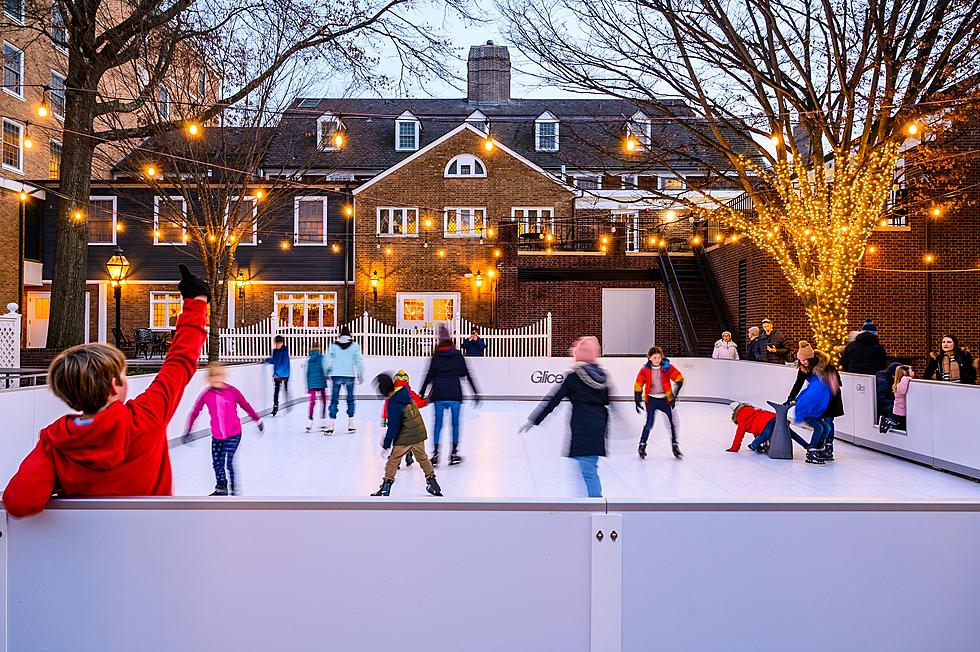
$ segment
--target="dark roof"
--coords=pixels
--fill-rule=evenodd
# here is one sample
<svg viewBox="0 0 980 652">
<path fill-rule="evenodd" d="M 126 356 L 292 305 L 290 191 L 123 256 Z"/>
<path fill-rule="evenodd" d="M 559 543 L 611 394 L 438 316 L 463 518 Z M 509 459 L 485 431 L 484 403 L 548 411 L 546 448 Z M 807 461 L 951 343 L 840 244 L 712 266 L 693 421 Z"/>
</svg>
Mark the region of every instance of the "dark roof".
<svg viewBox="0 0 980 652">
<path fill-rule="evenodd" d="M 205 164 L 213 169 L 214 175 L 219 176 L 222 170 L 240 170 L 250 174 L 258 168 L 261 161 L 267 154 L 271 139 L 276 128 L 254 126 L 236 127 L 205 126 L 200 137 L 191 138 L 181 129 L 143 139 L 139 146 L 112 167 L 113 173 L 123 176 L 140 176 L 143 168 L 150 163 L 165 172 L 189 172 Z"/>
<path fill-rule="evenodd" d="M 625 122 L 640 110 L 653 119 L 653 143 L 681 168 L 700 169 L 699 158 L 721 167 L 721 157 L 698 142 L 688 130 L 669 119 L 657 119 L 658 115 L 689 116 L 696 119 L 689 107 L 679 100 L 664 100 L 659 107 L 644 107 L 639 103 L 607 98 L 571 99 L 515 99 L 498 103 L 479 103 L 461 99 L 335 99 L 297 98 L 285 113 L 275 134 L 265 164 L 266 169 L 330 169 L 361 170 L 372 173 L 391 167 L 413 153 L 394 149 L 394 121 L 407 110 L 419 120 L 421 126 L 420 149 L 458 126 L 477 110 L 490 120 L 493 137 L 541 167 L 555 171 L 563 165 L 571 169 L 598 170 L 619 170 L 643 167 L 634 155 L 628 157 L 622 148 Z M 316 147 L 317 118 L 328 112 L 342 120 L 348 143 L 339 151 L 322 151 Z M 560 121 L 559 152 L 535 151 L 534 119 L 548 111 Z"/>
</svg>

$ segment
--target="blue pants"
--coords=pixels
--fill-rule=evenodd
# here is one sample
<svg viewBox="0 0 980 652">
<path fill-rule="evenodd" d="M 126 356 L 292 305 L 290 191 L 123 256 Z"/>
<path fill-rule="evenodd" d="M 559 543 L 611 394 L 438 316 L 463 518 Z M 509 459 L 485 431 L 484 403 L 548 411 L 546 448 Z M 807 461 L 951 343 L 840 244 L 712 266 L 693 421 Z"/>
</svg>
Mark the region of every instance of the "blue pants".
<svg viewBox="0 0 980 652">
<path fill-rule="evenodd" d="M 602 491 L 601 482 L 598 473 L 598 456 L 585 456 L 573 457 L 579 464 L 581 473 L 587 489 L 588 497 L 602 497 Z"/>
<path fill-rule="evenodd" d="M 227 439 L 220 439 L 212 438 L 212 458 L 216 481 L 216 486 L 226 488 L 229 478 L 233 489 L 236 487 L 235 471 L 233 461 L 233 459 L 241 440 L 241 433 Z"/>
<path fill-rule="evenodd" d="M 805 422 L 813 428 L 813 433 L 809 447 L 812 448 L 820 448 L 824 445 L 831 433 L 831 428 L 826 419 L 820 418 L 813 417 L 805 419 Z"/>
<path fill-rule="evenodd" d="M 347 408 L 346 412 L 348 417 L 354 417 L 355 413 L 355 398 L 354 391 L 355 377 L 333 376 L 331 379 L 331 401 L 329 407 L 329 418 L 335 419 L 337 415 L 341 388 L 345 388 Z"/>
<path fill-rule="evenodd" d="M 662 411 L 667 417 L 671 435 L 671 440 L 672 444 L 677 444 L 677 433 L 674 421 L 672 408 L 666 398 L 661 398 L 650 396 L 647 401 L 646 406 L 646 421 L 641 434 L 640 443 L 646 443 L 650 432 L 655 422 L 656 411 Z"/>
<path fill-rule="evenodd" d="M 274 388 L 273 403 L 274 407 L 278 407 L 279 404 L 280 388 L 282 388 L 285 403 L 288 403 L 288 389 L 289 377 L 280 377 L 274 376 Z"/>
<path fill-rule="evenodd" d="M 758 436 L 749 444 L 749 448 L 753 450 L 757 450 L 759 446 L 768 441 L 771 437 L 774 431 L 776 423 L 776 419 L 772 419 Z M 805 449 L 808 448 L 808 443 L 799 435 L 790 428 L 790 435 L 794 441 Z"/>
<path fill-rule="evenodd" d="M 452 433 L 453 447 L 457 446 L 459 442 L 460 432 L 460 420 L 461 402 L 457 401 L 434 401 L 435 416 L 433 440 L 434 446 L 438 447 L 443 423 L 444 410 L 450 410 Z"/>
</svg>

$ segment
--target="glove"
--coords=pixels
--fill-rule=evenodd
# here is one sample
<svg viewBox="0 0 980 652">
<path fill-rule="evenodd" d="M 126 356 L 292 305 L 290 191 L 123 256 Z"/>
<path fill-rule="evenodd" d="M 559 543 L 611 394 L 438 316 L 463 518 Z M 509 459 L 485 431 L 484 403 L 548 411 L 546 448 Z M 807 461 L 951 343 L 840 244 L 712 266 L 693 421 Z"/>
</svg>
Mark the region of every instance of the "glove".
<svg viewBox="0 0 980 652">
<path fill-rule="evenodd" d="M 379 455 L 382 460 L 388 460 L 391 451 L 387 448 L 382 447 L 384 446 L 379 446 Z"/>
<path fill-rule="evenodd" d="M 181 279 L 178 285 L 178 289 L 182 297 L 186 299 L 193 299 L 202 296 L 207 297 L 207 301 L 211 302 L 211 291 L 208 283 L 191 273 L 185 264 L 178 265 L 181 275 Z"/>
<path fill-rule="evenodd" d="M 669 403 L 670 407 L 673 409 L 676 405 L 677 400 L 676 397 L 675 398 L 670 400 Z"/>
<path fill-rule="evenodd" d="M 634 392 L 634 399 L 636 411 L 639 415 L 645 409 L 643 404 L 642 395 L 640 392 Z"/>
<path fill-rule="evenodd" d="M 518 430 L 519 434 L 525 433 L 531 430 L 535 425 L 532 421 L 528 421 Z"/>
<path fill-rule="evenodd" d="M 482 402 L 482 400 L 479 394 L 474 394 L 473 396 L 473 400 L 474 406 L 480 406 Z"/>
</svg>

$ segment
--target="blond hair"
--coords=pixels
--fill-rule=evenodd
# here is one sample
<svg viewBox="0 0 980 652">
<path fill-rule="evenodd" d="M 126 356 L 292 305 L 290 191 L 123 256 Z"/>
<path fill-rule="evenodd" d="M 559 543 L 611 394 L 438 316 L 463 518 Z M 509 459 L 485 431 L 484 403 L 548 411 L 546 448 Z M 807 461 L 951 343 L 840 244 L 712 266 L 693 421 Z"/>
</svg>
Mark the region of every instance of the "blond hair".
<svg viewBox="0 0 980 652">
<path fill-rule="evenodd" d="M 907 365 L 902 365 L 897 367 L 895 371 L 894 380 L 892 388 L 893 393 L 896 393 L 899 385 L 902 378 L 908 376 L 911 371 L 911 366 Z"/>
<path fill-rule="evenodd" d="M 126 360 L 124 354 L 114 346 L 101 343 L 91 343 L 72 347 L 59 354 L 51 363 L 48 370 L 48 383 L 54 394 L 72 408 L 86 414 L 93 414 L 105 407 L 111 392 L 113 380 L 121 381 L 126 372 Z"/>
<path fill-rule="evenodd" d="M 218 361 L 211 361 L 207 366 L 207 376 L 210 377 L 218 373 L 226 374 L 226 366 L 222 362 Z"/>
</svg>

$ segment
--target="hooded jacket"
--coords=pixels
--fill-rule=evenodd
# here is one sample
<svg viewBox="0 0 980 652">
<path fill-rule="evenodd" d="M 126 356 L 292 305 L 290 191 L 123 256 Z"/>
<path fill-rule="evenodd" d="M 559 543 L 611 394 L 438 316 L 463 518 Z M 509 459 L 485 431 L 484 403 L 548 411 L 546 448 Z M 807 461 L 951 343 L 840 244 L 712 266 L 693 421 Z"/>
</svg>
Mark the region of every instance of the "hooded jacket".
<svg viewBox="0 0 980 652">
<path fill-rule="evenodd" d="M 715 342 L 712 355 L 712 358 L 719 359 L 739 360 L 738 348 L 736 343 L 733 340 L 726 342 L 722 339 L 720 339 Z"/>
<path fill-rule="evenodd" d="M 331 377 L 345 377 L 363 380 L 364 372 L 362 355 L 360 346 L 348 336 L 341 336 L 330 346 L 327 367 L 327 374 Z"/>
<path fill-rule="evenodd" d="M 577 363 L 565 377 L 561 385 L 546 398 L 532 414 L 529 420 L 537 426 L 566 398 L 570 400 L 572 407 L 570 422 L 571 438 L 568 457 L 591 456 L 605 456 L 608 421 L 609 390 L 606 371 L 595 363 Z"/>
<path fill-rule="evenodd" d="M 207 302 L 190 299 L 184 301 L 171 346 L 163 364 L 153 381 L 143 393 L 126 403 L 117 401 L 95 415 L 87 426 L 75 423 L 76 415 L 63 416 L 41 431 L 37 445 L 24 460 L 3 493 L 4 508 L 13 516 L 25 516 L 41 512 L 53 493 L 66 496 L 167 496 L 172 494 L 172 479 L 166 430 L 188 382 L 197 369 L 197 362 L 207 334 L 205 329 Z"/>
<path fill-rule="evenodd" d="M 306 384 L 308 390 L 318 390 L 325 389 L 327 384 L 326 377 L 324 370 L 324 358 L 320 350 L 315 349 L 311 351 L 306 364 Z"/>
<path fill-rule="evenodd" d="M 975 384 L 977 379 L 977 373 L 973 363 L 973 358 L 969 351 L 958 347 L 954 352 L 954 356 L 959 363 L 961 384 Z M 942 373 L 941 359 L 944 354 L 933 352 L 930 356 L 923 379 L 943 381 Z"/>
<path fill-rule="evenodd" d="M 846 372 L 873 375 L 887 367 L 887 357 L 885 348 L 881 345 L 877 334 L 869 331 L 863 331 L 851 342 L 846 345 L 840 357 L 840 369 Z"/>
<path fill-rule="evenodd" d="M 287 347 L 284 344 L 282 347 L 273 349 L 271 356 L 264 361 L 264 363 L 273 365 L 273 374 L 274 378 L 289 378 L 291 369 L 289 352 Z"/>
<path fill-rule="evenodd" d="M 735 420 L 737 428 L 730 451 L 738 451 L 746 433 L 750 434 L 757 437 L 776 416 L 775 412 L 756 408 L 750 405 L 743 405 L 735 415 Z"/>
<path fill-rule="evenodd" d="M 383 412 L 387 420 L 387 427 L 386 434 L 382 447 L 388 450 L 392 445 L 405 446 L 421 443 L 427 439 L 427 433 L 424 422 L 410 387 L 406 384 L 397 387 L 385 401 Z"/>
<path fill-rule="evenodd" d="M 430 362 L 430 366 L 420 389 L 420 394 L 426 397 L 426 390 L 431 384 L 432 392 L 428 399 L 434 402 L 439 401 L 462 402 L 463 398 L 462 389 L 462 379 L 466 378 L 474 394 L 478 394 L 478 390 L 470 373 L 466 362 L 460 351 L 452 345 L 438 347 Z"/>
<path fill-rule="evenodd" d="M 683 376 L 676 366 L 672 365 L 668 359 L 664 358 L 660 366 L 655 369 L 649 360 L 643 365 L 637 375 L 634 387 L 634 392 L 637 402 L 641 400 L 648 400 L 651 392 L 653 375 L 655 372 L 660 374 L 667 402 L 673 401 L 674 397 L 672 382 L 680 384 L 684 382 Z"/>
<path fill-rule="evenodd" d="M 190 432 L 202 409 L 206 406 L 209 410 L 211 435 L 215 439 L 224 440 L 241 434 L 242 430 L 237 408 L 242 407 L 254 422 L 259 422 L 261 418 L 236 387 L 229 385 L 219 388 L 208 387 L 197 399 L 189 416 L 185 432 Z"/>
<path fill-rule="evenodd" d="M 798 396 L 795 411 L 795 422 L 800 423 L 809 418 L 822 418 L 829 405 L 831 397 L 831 389 L 823 380 L 818 373 L 809 374 L 806 386 Z"/>
</svg>

